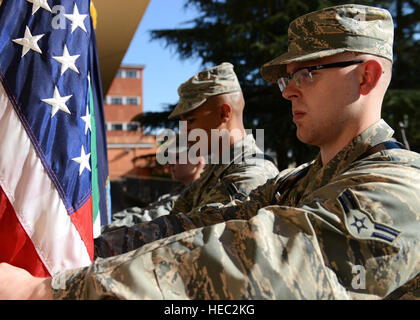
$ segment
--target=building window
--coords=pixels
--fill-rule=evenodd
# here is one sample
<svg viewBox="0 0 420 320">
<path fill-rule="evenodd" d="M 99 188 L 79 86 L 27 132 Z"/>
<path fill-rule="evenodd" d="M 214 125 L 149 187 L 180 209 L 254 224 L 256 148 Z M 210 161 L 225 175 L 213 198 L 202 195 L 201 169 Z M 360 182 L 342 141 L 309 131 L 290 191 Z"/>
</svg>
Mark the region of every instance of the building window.
<svg viewBox="0 0 420 320">
<path fill-rule="evenodd" d="M 112 131 L 119 131 L 123 130 L 123 124 L 121 123 L 112 123 L 111 128 Z"/>
<path fill-rule="evenodd" d="M 138 98 L 136 97 L 127 97 L 126 100 L 126 104 L 129 105 L 136 105 L 140 104 L 138 102 Z"/>
<path fill-rule="evenodd" d="M 127 123 L 127 131 L 138 131 L 140 128 L 140 123 L 136 122 L 129 122 L 131 123 Z"/>
<path fill-rule="evenodd" d="M 106 104 L 119 105 L 140 105 L 141 99 L 141 97 L 119 97 L 108 96 L 105 98 L 105 102 Z"/>
<path fill-rule="evenodd" d="M 123 100 L 122 97 L 111 97 L 110 102 L 110 104 L 121 105 L 123 104 Z"/>
<path fill-rule="evenodd" d="M 105 124 L 108 131 L 137 131 L 141 129 L 141 127 L 140 122 L 119 123 L 118 123 L 114 122 L 109 122 Z"/>
<path fill-rule="evenodd" d="M 116 74 L 116 78 L 133 78 L 140 79 L 140 70 L 126 69 L 119 69 Z"/>
<path fill-rule="evenodd" d="M 125 78 L 139 78 L 139 74 L 138 70 L 125 70 Z"/>
</svg>

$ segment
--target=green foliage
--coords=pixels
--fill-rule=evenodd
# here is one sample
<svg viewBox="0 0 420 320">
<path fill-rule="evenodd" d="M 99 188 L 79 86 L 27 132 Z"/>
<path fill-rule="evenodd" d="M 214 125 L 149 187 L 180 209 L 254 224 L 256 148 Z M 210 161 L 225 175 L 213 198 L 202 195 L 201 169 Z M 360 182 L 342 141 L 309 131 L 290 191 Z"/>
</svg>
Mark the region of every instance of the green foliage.
<svg viewBox="0 0 420 320">
<path fill-rule="evenodd" d="M 303 14 L 330 6 L 347 3 L 349 1 L 335 1 L 317 0 L 311 1 L 291 0 L 190 0 L 185 3 L 185 8 L 194 7 L 201 13 L 196 19 L 187 22 L 188 27 L 182 29 L 166 30 L 155 30 L 151 32 L 151 40 L 163 40 L 168 48 L 175 49 L 181 59 L 200 58 L 204 67 L 209 67 L 227 61 L 233 63 L 242 87 L 246 101 L 244 120 L 246 129 L 263 128 L 265 131 L 265 147 L 277 151 L 279 167 L 284 167 L 293 160 L 299 164 L 314 157 L 317 149 L 301 144 L 295 136 L 295 127 L 291 119 L 290 103 L 282 98 L 277 87 L 264 81 L 260 75 L 260 66 L 287 51 L 287 32 L 289 23 L 295 18 Z M 399 122 L 409 119 L 406 131 L 412 149 L 420 150 L 420 135 L 414 128 L 419 128 L 420 116 L 417 111 L 420 100 L 419 94 L 420 72 L 419 60 L 420 56 L 419 35 L 420 7 L 419 0 L 403 1 L 367 1 L 357 3 L 385 7 L 393 14 L 396 26 L 395 35 L 395 59 L 393 80 L 384 104 L 384 116 L 397 130 Z M 172 127 L 177 124 L 165 120 L 168 113 L 157 114 L 145 114 L 140 120 L 146 125 L 153 127 L 161 125 Z M 168 105 L 168 111 L 174 108 Z M 292 154 L 292 159 L 287 157 Z"/>
<path fill-rule="evenodd" d="M 173 129 L 177 128 L 178 124 L 178 120 L 169 120 L 168 117 L 172 110 L 174 109 L 175 105 L 167 105 L 166 110 L 162 112 L 149 112 L 137 115 L 130 121 L 135 121 L 141 123 L 146 132 L 150 131 L 156 128 L 162 128 Z"/>
</svg>

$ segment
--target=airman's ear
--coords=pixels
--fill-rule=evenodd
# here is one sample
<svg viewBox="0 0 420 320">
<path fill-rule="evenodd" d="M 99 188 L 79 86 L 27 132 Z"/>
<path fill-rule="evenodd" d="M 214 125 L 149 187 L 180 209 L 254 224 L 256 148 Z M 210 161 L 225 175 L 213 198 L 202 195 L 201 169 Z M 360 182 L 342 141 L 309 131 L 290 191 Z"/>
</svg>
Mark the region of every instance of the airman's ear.
<svg viewBox="0 0 420 320">
<path fill-rule="evenodd" d="M 364 63 L 364 71 L 361 77 L 360 90 L 360 94 L 365 95 L 369 94 L 377 85 L 379 80 L 381 77 L 383 73 L 383 68 L 381 64 L 377 61 L 375 60 L 369 60 Z"/>
<path fill-rule="evenodd" d="M 224 123 L 228 122 L 231 119 L 233 110 L 231 106 L 232 105 L 226 104 L 228 103 L 223 103 L 220 108 L 220 112 L 221 122 Z"/>
</svg>

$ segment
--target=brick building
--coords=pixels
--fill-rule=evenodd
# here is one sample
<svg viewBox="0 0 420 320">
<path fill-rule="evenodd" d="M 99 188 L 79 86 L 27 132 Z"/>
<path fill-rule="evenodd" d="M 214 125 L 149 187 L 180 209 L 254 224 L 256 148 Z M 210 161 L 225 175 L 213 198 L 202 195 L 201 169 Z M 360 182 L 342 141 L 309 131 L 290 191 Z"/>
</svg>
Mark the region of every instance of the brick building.
<svg viewBox="0 0 420 320">
<path fill-rule="evenodd" d="M 155 136 L 147 135 L 143 134 L 140 123 L 132 120 L 138 115 L 143 112 L 143 72 L 144 66 L 134 66 L 122 65 L 113 80 L 104 100 L 105 117 L 107 128 L 108 158 L 109 166 L 109 175 L 111 179 L 130 176 L 150 176 L 151 171 L 155 164 L 155 160 L 153 156 L 157 149 Z"/>
</svg>

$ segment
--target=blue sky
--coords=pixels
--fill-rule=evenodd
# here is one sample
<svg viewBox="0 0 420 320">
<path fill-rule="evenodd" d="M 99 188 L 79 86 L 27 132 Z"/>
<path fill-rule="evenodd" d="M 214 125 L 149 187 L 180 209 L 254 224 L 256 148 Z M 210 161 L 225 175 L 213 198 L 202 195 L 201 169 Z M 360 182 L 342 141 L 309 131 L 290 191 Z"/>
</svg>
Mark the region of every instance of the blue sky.
<svg viewBox="0 0 420 320">
<path fill-rule="evenodd" d="M 162 111 L 165 104 L 178 102 L 178 97 L 177 90 L 178 86 L 199 71 L 201 60 L 197 59 L 181 60 L 173 48 L 169 47 L 165 49 L 165 41 L 150 41 L 150 30 L 161 29 L 169 29 L 185 27 L 183 23 L 194 18 L 198 15 L 194 8 L 186 10 L 183 7 L 185 0 L 151 0 L 135 34 L 123 60 L 123 64 L 127 64 L 146 65 L 143 74 L 143 91 L 144 111 Z"/>
</svg>

